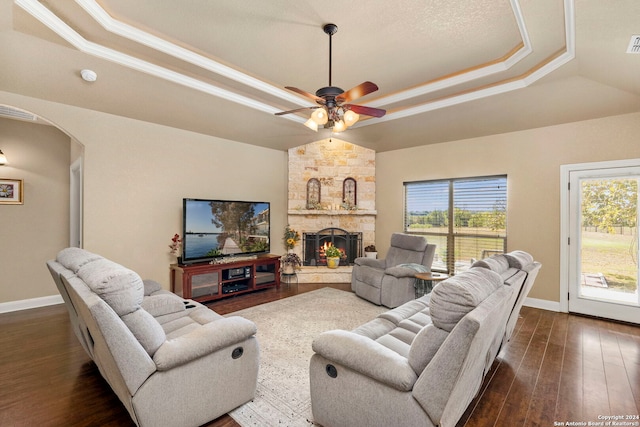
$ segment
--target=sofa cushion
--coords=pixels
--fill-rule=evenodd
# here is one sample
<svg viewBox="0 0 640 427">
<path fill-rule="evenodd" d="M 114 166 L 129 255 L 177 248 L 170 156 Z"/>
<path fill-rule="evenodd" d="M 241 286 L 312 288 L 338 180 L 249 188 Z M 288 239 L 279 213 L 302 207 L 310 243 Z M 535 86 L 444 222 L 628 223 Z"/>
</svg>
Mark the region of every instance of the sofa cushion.
<svg viewBox="0 0 640 427">
<path fill-rule="evenodd" d="M 376 318 L 352 330 L 352 332 L 369 338 L 375 340 L 393 330 L 397 325 L 388 320 L 380 318 Z"/>
<path fill-rule="evenodd" d="M 480 267 L 489 269 L 498 273 L 509 269 L 510 265 L 509 261 L 505 255 L 500 254 L 498 255 L 494 255 L 488 258 L 481 260 L 475 262 L 471 267 Z"/>
<path fill-rule="evenodd" d="M 355 273 L 358 280 L 376 288 L 381 288 L 382 280 L 384 276 L 384 270 L 366 266 L 360 266 Z"/>
<path fill-rule="evenodd" d="M 85 265 L 78 270 L 77 275 L 81 279 L 88 285 L 91 290 L 97 294 L 120 316 L 133 312 L 139 308 L 143 298 L 144 286 L 142 280 L 138 274 L 116 263 L 106 259 L 99 259 Z"/>
<path fill-rule="evenodd" d="M 75 273 L 83 266 L 88 263 L 100 259 L 104 259 L 100 255 L 94 254 L 77 247 L 71 247 L 61 250 L 57 255 L 56 260 L 65 267 Z"/>
<path fill-rule="evenodd" d="M 162 289 L 161 285 L 157 282 L 153 280 L 145 279 L 144 281 L 143 279 L 144 290 L 144 294 L 145 296 L 149 296 L 157 292 L 162 290 Z"/>
<path fill-rule="evenodd" d="M 191 303 L 197 307 L 189 309 L 189 316 L 193 321 L 203 325 L 222 319 L 224 317 L 203 305 L 201 305 L 198 303 L 193 302 Z"/>
<path fill-rule="evenodd" d="M 455 327 L 459 320 L 472 310 L 488 296 L 502 285 L 502 279 L 499 274 L 485 268 L 472 268 L 467 271 L 452 277 L 436 285 L 432 292 L 430 303 L 430 314 L 434 325 L 449 332 Z"/>
<path fill-rule="evenodd" d="M 513 251 L 509 253 L 505 254 L 510 266 L 514 268 L 522 269 L 529 264 L 533 263 L 533 257 L 529 253 L 519 250 Z"/>
<path fill-rule="evenodd" d="M 444 330 L 436 327 L 432 324 L 430 324 L 420 330 L 412 342 L 408 357 L 408 361 L 418 376 L 419 376 L 431 360 L 449 334 Z"/>
<path fill-rule="evenodd" d="M 174 294 L 156 294 L 158 295 L 145 296 L 142 302 L 141 306 L 154 317 L 162 316 L 168 314 L 185 311 L 185 304 L 181 298 Z"/>
<path fill-rule="evenodd" d="M 432 322 L 429 308 L 425 308 L 424 310 L 413 315 L 407 319 L 401 321 L 398 325 L 408 330 L 413 331 L 416 335 L 423 328 Z"/>
<path fill-rule="evenodd" d="M 427 303 L 422 298 L 418 300 L 413 300 L 406 303 L 393 309 L 378 315 L 379 318 L 385 319 L 391 322 L 397 326 L 401 321 L 409 318 L 415 314 L 424 310 L 428 307 Z"/>
<path fill-rule="evenodd" d="M 133 312 L 121 316 L 122 320 L 140 343 L 147 353 L 152 357 L 157 350 L 166 340 L 166 335 L 161 325 L 150 314 L 141 308 Z"/>
<path fill-rule="evenodd" d="M 404 357 L 408 357 L 410 346 L 416 334 L 409 330 L 402 327 L 396 327 L 388 333 L 374 340 Z"/>
</svg>

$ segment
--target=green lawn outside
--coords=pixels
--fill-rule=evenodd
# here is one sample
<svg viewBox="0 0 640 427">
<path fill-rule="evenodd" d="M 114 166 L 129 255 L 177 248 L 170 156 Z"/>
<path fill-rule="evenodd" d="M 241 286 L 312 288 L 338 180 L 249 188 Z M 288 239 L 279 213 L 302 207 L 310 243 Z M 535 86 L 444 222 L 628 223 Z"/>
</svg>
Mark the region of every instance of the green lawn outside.
<svg viewBox="0 0 640 427">
<path fill-rule="evenodd" d="M 604 274 L 610 289 L 634 293 L 637 289 L 637 266 L 633 259 L 637 260 L 637 242 L 634 236 L 593 232 L 582 232 L 582 251 L 581 256 L 583 273 L 600 273 Z"/>
</svg>

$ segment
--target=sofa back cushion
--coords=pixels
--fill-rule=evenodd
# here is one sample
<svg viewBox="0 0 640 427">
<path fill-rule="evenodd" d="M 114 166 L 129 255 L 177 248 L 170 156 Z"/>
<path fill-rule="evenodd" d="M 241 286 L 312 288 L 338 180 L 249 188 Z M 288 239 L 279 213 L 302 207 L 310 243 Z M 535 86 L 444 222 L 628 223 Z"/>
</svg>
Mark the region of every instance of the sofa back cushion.
<svg viewBox="0 0 640 427">
<path fill-rule="evenodd" d="M 450 332 L 462 318 L 502 285 L 502 279 L 500 275 L 486 268 L 472 268 L 467 271 L 452 277 L 436 285 L 432 292 L 430 303 L 430 313 L 434 326 L 444 330 Z"/>
<path fill-rule="evenodd" d="M 99 296 L 120 316 L 133 312 L 140 308 L 144 294 L 144 286 L 142 280 L 138 274 L 112 261 L 105 259 L 100 259 L 84 265 L 78 270 L 77 275 L 86 283 L 89 288 Z"/>
<path fill-rule="evenodd" d="M 121 317 L 122 320 L 133 334 L 138 341 L 149 355 L 153 356 L 158 348 L 166 341 L 166 335 L 162 327 L 150 313 L 143 309 L 139 309 Z"/>
<path fill-rule="evenodd" d="M 144 284 L 139 275 L 133 271 L 121 265 L 107 259 L 102 258 L 86 264 L 81 267 L 77 273 L 78 278 L 82 279 L 89 288 L 111 307 L 126 325 L 148 354 L 152 356 L 158 348 L 166 339 L 165 332 L 155 318 L 141 307 L 144 295 Z"/>
<path fill-rule="evenodd" d="M 56 260 L 66 268 L 70 270 L 74 273 L 77 273 L 80 268 L 86 264 L 99 259 L 104 259 L 100 255 L 94 254 L 83 249 L 75 247 L 70 247 L 62 250 L 57 254 Z"/>
<path fill-rule="evenodd" d="M 156 369 L 152 359 L 148 353 L 121 319 L 108 304 L 94 292 L 77 276 L 62 279 L 66 282 L 71 297 L 82 319 L 86 320 L 87 327 L 90 332 L 90 339 L 94 356 L 94 360 L 99 367 L 102 374 L 119 397 L 124 402 L 131 398 L 145 381 Z"/>
<path fill-rule="evenodd" d="M 494 255 L 488 258 L 481 260 L 475 262 L 471 267 L 480 267 L 489 269 L 498 273 L 509 269 L 510 267 L 509 261 L 505 255 L 500 254 L 498 255 Z"/>
<path fill-rule="evenodd" d="M 429 324 L 421 329 L 415 337 L 412 343 L 409 351 L 408 360 L 410 365 L 416 373 L 419 376 L 432 359 L 441 346 L 442 344 L 449 334 L 448 332 L 433 325 L 434 324 Z"/>
<path fill-rule="evenodd" d="M 509 253 L 505 254 L 510 266 L 514 268 L 523 269 L 530 264 L 534 262 L 533 256 L 526 252 L 519 250 L 513 251 Z"/>
<path fill-rule="evenodd" d="M 424 237 L 411 235 L 400 233 L 393 233 L 391 239 L 391 246 L 386 257 L 386 268 L 401 264 L 412 263 L 420 264 L 422 261 L 424 252 L 427 246 L 427 241 Z"/>
</svg>

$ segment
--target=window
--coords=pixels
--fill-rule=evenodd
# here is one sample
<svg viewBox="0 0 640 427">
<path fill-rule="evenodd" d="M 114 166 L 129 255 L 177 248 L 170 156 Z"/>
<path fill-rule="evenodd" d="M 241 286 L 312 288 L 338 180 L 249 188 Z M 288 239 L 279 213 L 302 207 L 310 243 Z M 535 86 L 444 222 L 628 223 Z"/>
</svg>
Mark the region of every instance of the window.
<svg viewBox="0 0 640 427">
<path fill-rule="evenodd" d="M 404 183 L 405 191 L 405 214 L 404 229 L 406 233 L 425 236 L 429 242 L 437 245 L 432 269 L 455 274 L 468 269 L 474 261 L 506 250 L 506 237 L 507 177 L 503 176 L 469 178 L 414 182 Z"/>
</svg>

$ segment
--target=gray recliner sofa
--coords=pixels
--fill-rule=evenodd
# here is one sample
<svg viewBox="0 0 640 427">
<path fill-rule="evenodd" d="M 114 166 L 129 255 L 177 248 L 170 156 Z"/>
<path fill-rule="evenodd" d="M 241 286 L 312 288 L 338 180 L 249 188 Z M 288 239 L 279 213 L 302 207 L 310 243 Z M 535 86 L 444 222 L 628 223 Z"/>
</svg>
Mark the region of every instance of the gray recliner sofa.
<svg viewBox="0 0 640 427">
<path fill-rule="evenodd" d="M 519 251 L 471 268 L 436 285 L 431 293 L 386 312 L 352 331 L 337 330 L 325 332 L 314 340 L 310 369 L 311 400 L 314 420 L 325 427 L 410 425 L 454 427 L 478 391 L 501 347 L 511 334 L 523 301 L 540 267 L 529 254 Z"/>
<path fill-rule="evenodd" d="M 430 271 L 435 253 L 436 245 L 428 244 L 424 237 L 399 233 L 392 233 L 390 247 L 384 259 L 376 259 L 364 257 L 355 258 L 352 273 L 351 288 L 357 295 L 377 305 L 383 305 L 391 309 L 415 298 L 415 273 Z"/>
<path fill-rule="evenodd" d="M 489 269 L 499 274 L 502 278 L 505 285 L 514 286 L 514 291 L 512 298 L 512 309 L 506 326 L 505 333 L 502 343 L 504 345 L 511 337 L 513 332 L 523 304 L 536 278 L 541 267 L 541 263 L 534 260 L 531 254 L 520 250 L 516 250 L 505 254 L 497 254 L 487 258 L 475 262 L 471 267 L 479 267 Z"/>
<path fill-rule="evenodd" d="M 54 260 L 48 261 L 47 265 L 62 295 L 70 316 L 72 328 L 86 351 L 138 426 L 200 426 L 249 401 L 254 397 L 257 381 L 259 352 L 255 324 L 241 317 L 223 317 L 197 302 L 183 299 L 163 289 L 155 282 L 142 280 L 135 272 L 100 256 L 78 248 L 68 248 L 61 251 Z"/>
</svg>

